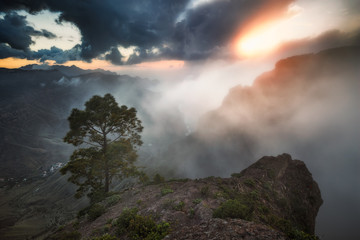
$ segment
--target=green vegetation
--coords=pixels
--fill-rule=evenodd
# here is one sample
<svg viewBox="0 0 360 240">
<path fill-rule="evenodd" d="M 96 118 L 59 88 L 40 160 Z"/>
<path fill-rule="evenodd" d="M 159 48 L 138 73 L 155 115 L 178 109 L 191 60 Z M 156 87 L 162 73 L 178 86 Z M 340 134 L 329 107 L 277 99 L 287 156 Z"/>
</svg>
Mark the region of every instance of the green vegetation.
<svg viewBox="0 0 360 240">
<path fill-rule="evenodd" d="M 230 175 L 232 176 L 230 177 L 239 178 L 243 176 L 243 174 L 241 173 L 234 173 Z"/>
<path fill-rule="evenodd" d="M 174 210 L 179 211 L 183 211 L 185 206 L 185 203 L 182 201 L 181 201 L 176 205 L 174 206 Z"/>
<path fill-rule="evenodd" d="M 162 183 L 165 182 L 165 178 L 159 174 L 157 173 L 153 178 L 153 182 L 156 184 Z"/>
<path fill-rule="evenodd" d="M 116 176 L 120 178 L 126 177 L 142 175 L 134 164 L 137 158 L 136 148 L 142 144 L 140 133 L 141 133 L 143 128 L 140 121 L 136 115 L 136 109 L 123 106 L 119 107 L 112 94 L 107 94 L 103 97 L 95 96 L 85 103 L 85 110 L 73 109 L 68 119 L 70 127 L 70 131 L 65 136 L 64 141 L 77 147 L 82 146 L 73 152 L 69 162 L 60 170 L 63 175 L 70 171 L 72 175 L 67 180 L 79 186 L 75 196 L 79 198 L 86 194 L 89 196 L 93 203 L 99 200 L 98 198 L 109 191 L 111 180 Z"/>
<path fill-rule="evenodd" d="M 276 229 L 277 229 L 283 232 L 287 235 L 289 239 L 294 240 L 320 240 L 317 236 L 306 233 L 294 227 L 290 222 L 290 221 L 278 217 L 273 215 L 268 215 L 266 219 L 269 225 Z"/>
<path fill-rule="evenodd" d="M 161 189 L 161 195 L 164 196 L 166 195 L 174 192 L 171 188 L 167 187 L 163 187 L 165 188 Z"/>
<path fill-rule="evenodd" d="M 252 179 L 246 179 L 244 182 L 244 184 L 248 186 L 249 187 L 255 187 L 256 184 L 254 180 Z"/>
<path fill-rule="evenodd" d="M 109 197 L 105 199 L 105 205 L 106 207 L 110 207 L 114 205 L 120 201 L 121 199 L 121 195 L 118 194 L 114 194 Z"/>
<path fill-rule="evenodd" d="M 108 234 L 105 234 L 99 237 L 92 238 L 91 240 L 116 240 L 119 239 L 114 236 L 112 236 Z"/>
<path fill-rule="evenodd" d="M 54 236 L 49 239 L 51 240 L 80 240 L 81 238 L 81 234 L 77 231 L 74 231 L 70 232 L 63 232 L 55 234 Z"/>
<path fill-rule="evenodd" d="M 208 197 L 210 194 L 209 186 L 205 186 L 201 188 L 200 191 L 201 195 L 204 197 Z"/>
<path fill-rule="evenodd" d="M 150 217 L 148 216 L 144 216 L 136 215 L 135 218 L 130 221 L 128 229 L 128 236 L 133 240 L 158 240 L 162 239 L 169 233 L 170 225 L 169 223 L 163 222 L 159 224 L 156 224 L 154 220 Z"/>
<path fill-rule="evenodd" d="M 202 202 L 202 199 L 198 198 L 196 200 L 195 198 L 192 202 L 197 205 L 198 204 Z"/>
<path fill-rule="evenodd" d="M 238 200 L 232 200 L 230 199 L 225 202 L 218 208 L 213 212 L 213 217 L 218 218 L 239 218 L 247 220 L 251 220 L 252 216 L 252 211 L 249 207 Z"/>
<path fill-rule="evenodd" d="M 105 209 L 106 210 L 104 206 L 100 204 L 93 204 L 88 211 L 88 219 L 89 221 L 93 221 L 99 217 L 104 213 L 105 213 Z"/>
<path fill-rule="evenodd" d="M 138 210 L 139 209 L 134 208 L 130 209 L 124 209 L 122 213 L 119 217 L 117 222 L 118 228 L 118 234 L 127 234 L 128 237 L 133 240 L 138 240 L 142 239 L 149 240 L 159 240 L 165 237 L 169 233 L 170 229 L 170 223 L 162 222 L 158 224 L 149 216 L 142 216 L 137 214 Z"/>
<path fill-rule="evenodd" d="M 195 214 L 195 210 L 192 208 L 190 208 L 189 212 L 189 216 L 190 218 L 194 218 Z"/>
<path fill-rule="evenodd" d="M 122 234 L 123 233 L 128 229 L 129 225 L 131 220 L 134 219 L 137 214 L 138 210 L 137 208 L 125 208 L 122 212 L 120 216 L 118 217 L 116 225 L 118 226 L 118 233 Z"/>
</svg>

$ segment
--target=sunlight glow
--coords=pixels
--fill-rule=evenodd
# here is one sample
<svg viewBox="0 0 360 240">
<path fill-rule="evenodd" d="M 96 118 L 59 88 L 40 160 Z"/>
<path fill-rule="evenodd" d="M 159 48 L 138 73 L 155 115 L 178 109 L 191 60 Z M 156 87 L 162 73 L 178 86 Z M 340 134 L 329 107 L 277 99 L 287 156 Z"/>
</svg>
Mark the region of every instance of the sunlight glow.
<svg viewBox="0 0 360 240">
<path fill-rule="evenodd" d="M 277 35 L 277 30 L 276 26 L 269 27 L 265 29 L 261 28 L 243 36 L 237 42 L 236 50 L 239 55 L 245 57 L 255 57 L 261 55 L 265 55 L 276 49 L 276 47 L 284 40 Z"/>
<path fill-rule="evenodd" d="M 33 64 L 39 64 L 39 61 L 37 60 L 32 60 L 22 59 L 10 57 L 11 58 L 0 59 L 0 68 L 7 68 L 11 69 L 18 68 L 28 65 Z"/>
</svg>

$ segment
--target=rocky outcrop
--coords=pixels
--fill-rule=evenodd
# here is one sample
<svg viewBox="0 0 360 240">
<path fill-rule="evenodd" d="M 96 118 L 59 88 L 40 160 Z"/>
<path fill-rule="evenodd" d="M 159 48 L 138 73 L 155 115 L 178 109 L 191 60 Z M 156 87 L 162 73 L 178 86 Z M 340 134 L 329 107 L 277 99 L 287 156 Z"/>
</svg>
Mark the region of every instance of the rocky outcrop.
<svg viewBox="0 0 360 240">
<path fill-rule="evenodd" d="M 233 174 L 231 178 L 207 177 L 209 178 L 192 180 L 186 179 L 169 181 L 158 184 L 152 184 L 145 186 L 138 186 L 108 198 L 100 204 L 106 207 L 117 196 L 117 203 L 107 209 L 105 213 L 93 221 L 85 217 L 80 218 L 76 224 L 75 230 L 72 223 L 61 232 L 55 233 L 58 235 L 62 233 L 76 230 L 81 233 L 83 239 L 100 235 L 106 232 L 117 236 L 118 220 L 124 209 L 137 209 L 137 214 L 141 216 L 151 216 L 157 223 L 164 222 L 170 223 L 171 230 L 165 239 L 287 239 L 301 234 L 305 236 L 314 234 L 316 216 L 322 201 L 320 191 L 317 184 L 303 162 L 298 160 L 293 160 L 289 154 L 283 154 L 276 157 L 264 157 L 240 173 Z M 121 234 L 121 239 L 127 239 L 126 232 Z"/>
</svg>

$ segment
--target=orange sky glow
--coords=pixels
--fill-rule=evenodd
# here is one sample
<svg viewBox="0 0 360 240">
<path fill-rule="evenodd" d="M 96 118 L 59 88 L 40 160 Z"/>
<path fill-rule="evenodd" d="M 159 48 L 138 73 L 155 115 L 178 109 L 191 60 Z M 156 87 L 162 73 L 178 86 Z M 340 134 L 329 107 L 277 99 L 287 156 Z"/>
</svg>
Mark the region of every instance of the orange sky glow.
<svg viewBox="0 0 360 240">
<path fill-rule="evenodd" d="M 69 61 L 60 65 L 69 66 L 75 65 L 80 68 L 85 69 L 102 69 L 112 71 L 118 71 L 125 70 L 129 68 L 146 69 L 156 69 L 160 70 L 173 69 L 178 69 L 184 67 L 185 62 L 180 60 L 165 60 L 150 62 L 144 62 L 139 64 L 122 66 L 113 65 L 107 61 L 103 60 L 95 59 L 90 63 L 82 61 Z M 28 65 L 33 64 L 41 64 L 41 62 L 37 60 L 31 60 L 16 58 L 11 57 L 11 58 L 0 59 L 0 68 L 7 68 L 11 69 L 18 68 Z M 45 63 L 51 66 L 56 64 L 55 61 L 46 61 Z"/>
</svg>

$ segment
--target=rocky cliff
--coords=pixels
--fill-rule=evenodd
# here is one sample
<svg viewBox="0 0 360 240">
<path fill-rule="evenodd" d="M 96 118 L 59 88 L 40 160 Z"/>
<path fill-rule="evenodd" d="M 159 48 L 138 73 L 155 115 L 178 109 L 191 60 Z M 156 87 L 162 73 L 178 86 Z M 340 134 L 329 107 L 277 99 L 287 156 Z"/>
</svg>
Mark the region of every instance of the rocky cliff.
<svg viewBox="0 0 360 240">
<path fill-rule="evenodd" d="M 203 179 L 183 179 L 145 185 L 138 185 L 123 192 L 114 194 L 103 201 L 80 212 L 78 219 L 52 234 L 52 239 L 65 239 L 72 236 L 76 239 L 160 239 L 164 237 L 168 239 L 294 239 L 314 239 L 315 219 L 322 202 L 320 191 L 317 184 L 303 162 L 298 160 L 293 160 L 289 154 L 283 154 L 276 157 L 264 157 L 240 173 L 235 173 L 229 178 L 210 177 Z"/>
</svg>

